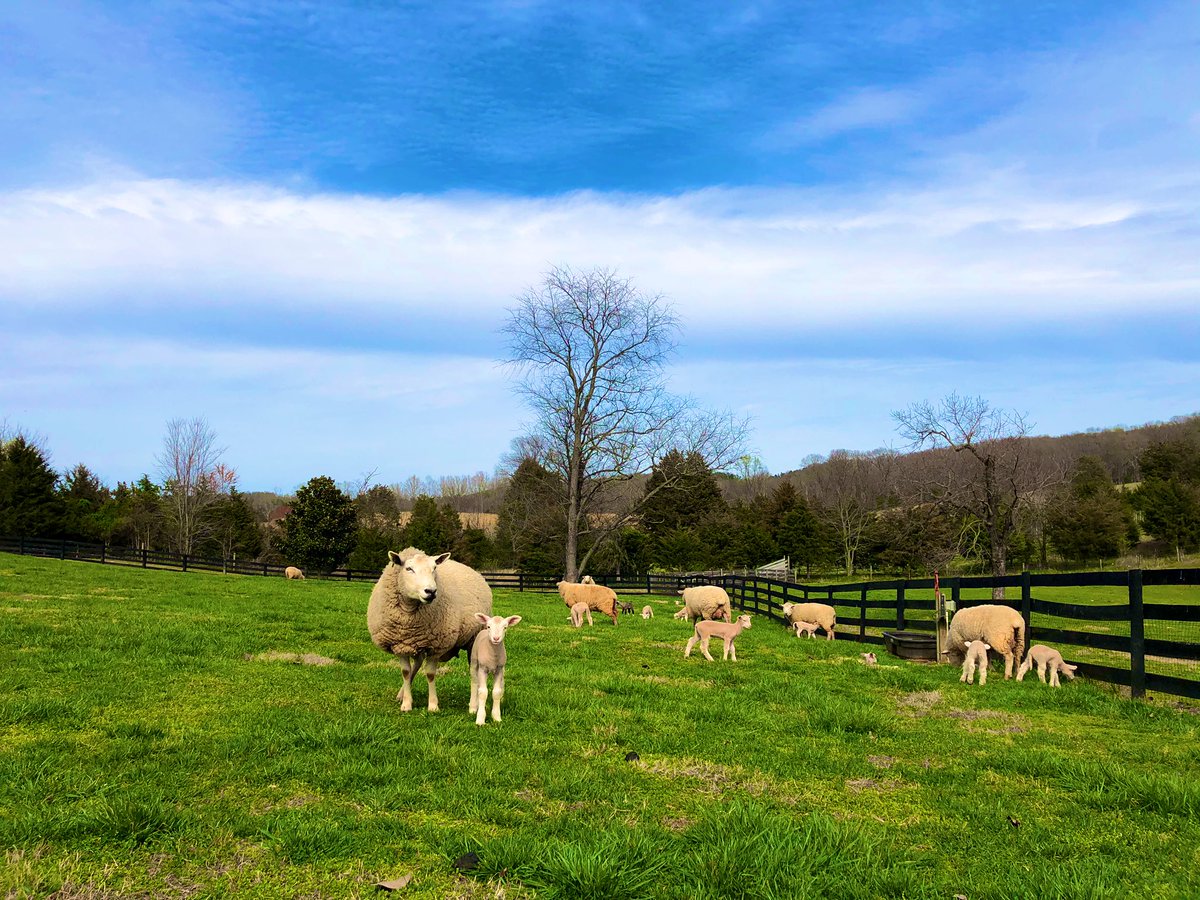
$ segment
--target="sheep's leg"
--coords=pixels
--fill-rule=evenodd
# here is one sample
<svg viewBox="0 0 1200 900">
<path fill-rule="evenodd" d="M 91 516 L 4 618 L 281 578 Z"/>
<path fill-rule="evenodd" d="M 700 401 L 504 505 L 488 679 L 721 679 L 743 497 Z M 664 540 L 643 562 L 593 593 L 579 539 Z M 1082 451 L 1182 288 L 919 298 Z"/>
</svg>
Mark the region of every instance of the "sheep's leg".
<svg viewBox="0 0 1200 900">
<path fill-rule="evenodd" d="M 960 678 L 960 682 L 969 684 L 973 682 L 973 667 L 969 667 L 964 661 Z"/>
<path fill-rule="evenodd" d="M 694 635 L 689 640 L 686 646 L 684 654 L 685 658 L 689 657 L 698 639 Z"/>
<path fill-rule="evenodd" d="M 400 659 L 402 667 L 403 680 L 401 690 L 397 693 L 397 698 L 401 703 L 401 711 L 406 712 L 412 710 L 413 704 L 412 683 L 415 676 L 420 669 L 424 661 L 424 656 L 420 655 L 413 657 L 401 655 Z"/>
<path fill-rule="evenodd" d="M 1058 670 L 1057 666 L 1050 669 L 1050 686 L 1056 688 L 1060 686 Z"/>
<path fill-rule="evenodd" d="M 826 630 L 826 640 L 833 640 L 835 635 L 833 630 L 835 629 L 831 628 Z M 809 635 L 815 637 L 815 633 L 811 633 L 813 634 Z"/>
<path fill-rule="evenodd" d="M 477 712 L 478 705 L 477 691 L 480 669 L 473 663 L 470 670 L 470 686 L 469 715 Z"/>
<path fill-rule="evenodd" d="M 504 669 L 502 666 L 496 673 L 493 680 L 492 695 L 492 720 L 495 722 L 501 722 L 501 702 L 504 695 Z"/>
<path fill-rule="evenodd" d="M 437 676 L 437 663 L 433 662 L 430 667 L 426 672 L 428 688 L 428 705 L 427 707 L 429 712 L 439 712 L 439 707 L 435 681 Z"/>
<path fill-rule="evenodd" d="M 475 705 L 476 717 L 476 725 L 480 726 L 484 725 L 486 720 L 487 684 L 487 672 L 481 669 L 479 673 L 479 677 L 477 685 L 473 686 L 473 692 L 472 701 Z"/>
<path fill-rule="evenodd" d="M 981 686 L 986 684 L 988 666 L 981 661 L 979 668 L 979 683 Z"/>
<path fill-rule="evenodd" d="M 1043 684 L 1047 683 L 1046 671 L 1047 663 L 1039 661 L 1037 664 L 1037 668 L 1039 679 Z"/>
<path fill-rule="evenodd" d="M 1013 655 L 1010 651 L 1004 654 L 1005 662 L 1005 679 L 1007 680 L 1013 678 L 1013 672 L 1014 660 Z"/>
<path fill-rule="evenodd" d="M 702 639 L 701 645 L 702 653 L 708 661 L 715 661 L 710 652 L 709 647 L 711 636 L 707 636 Z"/>
<path fill-rule="evenodd" d="M 729 656 L 732 662 L 737 662 L 735 645 L 732 639 L 727 642 L 726 648 Z"/>
<path fill-rule="evenodd" d="M 586 613 L 588 623 L 589 627 L 593 626 L 594 624 L 590 609 L 588 609 Z M 579 624 L 582 625 L 582 620 Z"/>
</svg>

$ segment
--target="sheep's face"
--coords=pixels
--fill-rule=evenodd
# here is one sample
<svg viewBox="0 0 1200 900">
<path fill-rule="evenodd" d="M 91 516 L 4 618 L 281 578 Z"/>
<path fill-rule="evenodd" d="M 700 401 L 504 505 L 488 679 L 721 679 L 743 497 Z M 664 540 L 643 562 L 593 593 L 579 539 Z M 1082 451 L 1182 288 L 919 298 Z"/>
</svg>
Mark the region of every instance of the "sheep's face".
<svg viewBox="0 0 1200 900">
<path fill-rule="evenodd" d="M 737 624 L 741 626 L 742 628 L 747 629 L 751 628 L 751 619 L 749 615 L 740 615 L 737 620 Z"/>
<path fill-rule="evenodd" d="M 785 602 L 782 606 L 782 613 L 785 617 L 790 616 L 791 611 L 795 606 L 795 604 L 791 602 Z"/>
<path fill-rule="evenodd" d="M 514 626 L 520 622 L 523 617 L 516 615 L 507 617 L 499 616 L 489 616 L 477 612 L 476 617 L 479 622 L 484 625 L 488 633 L 488 638 L 491 644 L 496 645 L 502 644 L 507 629 Z"/>
<path fill-rule="evenodd" d="M 1077 669 L 1077 665 L 1072 665 L 1064 663 L 1060 664 L 1059 671 L 1070 680 L 1074 679 L 1074 673 Z"/>
<path fill-rule="evenodd" d="M 444 562 L 451 556 L 448 552 L 432 558 L 424 553 L 417 553 L 404 560 L 397 554 L 389 551 L 389 556 L 398 569 L 398 576 L 397 580 L 400 597 L 425 605 L 433 602 L 437 596 L 436 567 Z"/>
</svg>

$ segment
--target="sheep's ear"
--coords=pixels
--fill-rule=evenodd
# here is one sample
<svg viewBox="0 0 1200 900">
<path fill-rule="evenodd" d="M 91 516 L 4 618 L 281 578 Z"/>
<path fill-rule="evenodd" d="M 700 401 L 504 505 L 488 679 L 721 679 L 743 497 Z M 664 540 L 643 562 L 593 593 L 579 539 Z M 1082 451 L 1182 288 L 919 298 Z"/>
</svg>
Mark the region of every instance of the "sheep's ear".
<svg viewBox="0 0 1200 900">
<path fill-rule="evenodd" d="M 450 552 L 446 552 L 441 554 L 434 558 L 434 562 L 435 566 L 440 565 L 446 561 L 450 558 L 451 554 Z"/>
<path fill-rule="evenodd" d="M 397 552 L 389 550 L 388 553 L 389 560 L 393 563 L 400 565 L 402 562 L 400 555 Z"/>
<path fill-rule="evenodd" d="M 968 642 L 964 641 L 963 644 L 964 648 L 969 649 L 970 647 L 970 642 Z"/>
<path fill-rule="evenodd" d="M 489 623 L 490 619 L 488 616 L 482 613 L 476 613 L 475 618 L 481 623 L 485 625 Z"/>
<path fill-rule="evenodd" d="M 990 650 L 992 646 L 984 642 L 981 642 L 984 650 Z"/>
<path fill-rule="evenodd" d="M 518 624 L 523 618 L 519 615 L 515 615 L 507 617 L 507 627 L 512 627 Z"/>
</svg>

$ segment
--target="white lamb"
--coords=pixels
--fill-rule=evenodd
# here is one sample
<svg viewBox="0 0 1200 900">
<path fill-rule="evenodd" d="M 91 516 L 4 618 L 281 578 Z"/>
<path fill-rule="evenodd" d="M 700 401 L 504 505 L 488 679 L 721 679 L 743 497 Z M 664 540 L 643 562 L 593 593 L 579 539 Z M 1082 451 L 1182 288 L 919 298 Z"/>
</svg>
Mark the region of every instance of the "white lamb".
<svg viewBox="0 0 1200 900">
<path fill-rule="evenodd" d="M 580 628 L 585 617 L 589 626 L 593 626 L 593 621 L 590 608 L 585 601 L 581 601 L 572 606 L 570 612 L 570 621 L 573 627 Z"/>
<path fill-rule="evenodd" d="M 960 610 L 953 616 L 949 628 L 946 649 L 942 651 L 952 664 L 959 664 L 965 654 L 964 648 L 973 641 L 984 641 L 996 652 L 1005 657 L 1005 679 L 1012 678 L 1014 669 L 1014 659 L 1018 665 L 1024 651 L 1025 623 L 1019 612 L 1007 606 L 995 604 L 986 604 Z"/>
<path fill-rule="evenodd" d="M 305 578 L 303 571 L 295 566 L 289 566 L 285 568 L 284 573 L 285 578 L 291 580 L 304 580 Z"/>
<path fill-rule="evenodd" d="M 964 644 L 964 659 L 960 681 L 969 684 L 973 684 L 974 672 L 977 665 L 979 672 L 979 685 L 986 685 L 988 664 L 987 651 L 992 648 L 985 642 L 977 640 Z"/>
<path fill-rule="evenodd" d="M 831 605 L 813 602 L 803 603 L 789 602 L 782 604 L 782 612 L 784 616 L 790 623 L 801 622 L 815 622 L 825 633 L 828 640 L 834 639 L 836 626 L 836 609 Z"/>
<path fill-rule="evenodd" d="M 699 641 L 702 653 L 708 661 L 714 661 L 709 651 L 709 642 L 714 636 L 722 638 L 724 646 L 723 660 L 731 660 L 736 663 L 735 639 L 742 631 L 751 627 L 750 615 L 742 614 L 732 623 L 715 620 L 703 620 L 696 622 L 693 635 L 687 643 L 684 654 L 686 659 Z"/>
<path fill-rule="evenodd" d="M 472 645 L 470 666 L 471 674 L 471 696 L 469 712 L 476 714 L 476 725 L 481 726 L 486 722 L 487 680 L 489 674 L 493 677 L 491 714 L 493 722 L 501 722 L 501 702 L 504 695 L 506 654 L 504 639 L 506 630 L 518 624 L 523 617 L 516 615 L 506 617 L 477 614 L 476 618 L 484 627 L 476 636 Z"/>
<path fill-rule="evenodd" d="M 809 638 L 815 638 L 815 632 L 820 626 L 816 623 L 801 621 L 797 621 L 792 623 L 793 630 L 794 628 L 797 639 L 801 637 L 802 633 L 807 633 Z"/>
<path fill-rule="evenodd" d="M 1069 680 L 1073 680 L 1077 666 L 1065 663 L 1064 659 L 1059 651 L 1045 645 L 1038 644 L 1030 647 L 1025 660 L 1021 665 L 1016 676 L 1016 681 L 1022 681 L 1025 675 L 1036 665 L 1039 677 L 1042 682 L 1047 683 L 1047 669 L 1050 677 L 1049 685 L 1056 688 L 1060 686 L 1059 673 L 1065 675 Z"/>
<path fill-rule="evenodd" d="M 654 611 L 651 605 L 647 605 L 642 608 L 641 614 L 644 620 L 648 620 L 654 617 Z"/>
<path fill-rule="evenodd" d="M 682 609 L 675 613 L 674 618 L 691 621 L 699 619 L 731 621 L 732 602 L 727 592 L 722 587 L 711 585 L 704 585 L 686 588 L 680 592 L 684 605 Z"/>
<path fill-rule="evenodd" d="M 370 635 L 377 647 L 400 658 L 404 681 L 398 696 L 402 711 L 411 711 L 413 703 L 412 680 L 428 659 L 428 710 L 435 713 L 439 709 L 435 684 L 438 664 L 454 658 L 461 650 L 469 648 L 482 627 L 476 616 L 480 614 L 492 615 L 492 592 L 482 575 L 469 567 L 449 559 L 449 552 L 432 558 L 420 550 L 410 547 L 398 553 L 389 550 L 389 561 L 372 591 L 367 616 Z"/>
</svg>

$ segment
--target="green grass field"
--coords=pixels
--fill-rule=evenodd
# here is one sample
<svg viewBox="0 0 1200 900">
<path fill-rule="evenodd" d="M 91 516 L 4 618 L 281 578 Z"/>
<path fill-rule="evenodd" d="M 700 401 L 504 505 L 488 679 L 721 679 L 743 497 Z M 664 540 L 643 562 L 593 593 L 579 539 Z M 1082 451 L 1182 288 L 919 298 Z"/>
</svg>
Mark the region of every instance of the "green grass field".
<svg viewBox="0 0 1200 900">
<path fill-rule="evenodd" d="M 671 619 L 672 601 L 654 598 L 658 616 L 573 630 L 556 596 L 496 592 L 496 611 L 526 617 L 510 634 L 504 723 L 477 728 L 467 712 L 468 680 L 462 657 L 438 683 L 443 712 L 427 714 L 422 678 L 413 714 L 398 710 L 399 670 L 370 643 L 364 624 L 369 585 L 160 572 L 0 555 L 0 895 L 7 897 L 369 897 L 376 881 L 412 874 L 405 897 L 754 898 L 883 897 L 1200 897 L 1200 716 L 1171 699 L 1136 703 L 1080 679 L 1055 692 L 1035 681 L 960 685 L 956 669 L 882 658 L 879 667 L 862 666 L 854 641 L 797 640 L 764 618 L 739 639 L 737 664 L 681 658 L 689 628 Z M 479 867 L 462 877 L 451 863 L 471 850 Z M 300 665 L 285 654 L 316 654 L 332 664 Z"/>
</svg>

